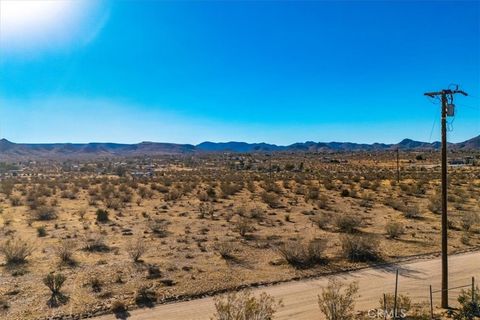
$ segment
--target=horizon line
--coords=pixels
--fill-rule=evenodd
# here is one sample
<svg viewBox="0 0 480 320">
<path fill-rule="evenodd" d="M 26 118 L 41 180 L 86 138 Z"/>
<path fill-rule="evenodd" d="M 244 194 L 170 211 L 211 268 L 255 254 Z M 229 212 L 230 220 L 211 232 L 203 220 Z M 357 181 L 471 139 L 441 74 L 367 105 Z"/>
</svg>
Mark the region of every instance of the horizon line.
<svg viewBox="0 0 480 320">
<path fill-rule="evenodd" d="M 122 142 L 102 141 L 78 142 L 15 142 L 10 140 L 6 138 L 0 138 L 0 141 L 6 141 L 15 144 L 37 145 L 54 144 L 71 144 L 75 145 L 102 144 L 134 145 L 145 143 L 166 144 L 182 145 L 186 145 L 197 146 L 204 143 L 224 144 L 231 143 L 260 144 L 264 144 L 281 147 L 285 147 L 300 143 L 306 143 L 310 142 L 317 143 L 347 143 L 363 145 L 376 145 L 374 144 L 393 145 L 398 144 L 406 140 L 429 144 L 440 143 L 438 140 L 430 142 L 423 141 L 419 140 L 415 140 L 410 138 L 405 138 L 395 143 L 379 142 L 374 142 L 370 143 L 366 142 L 337 141 L 316 141 L 312 140 L 298 141 L 293 143 L 287 144 L 279 144 L 264 142 L 256 142 L 236 141 L 232 140 L 228 141 L 212 141 L 206 140 L 196 144 L 190 143 L 171 142 L 159 141 L 152 141 L 148 140 L 137 142 L 132 143 Z M 448 141 L 448 143 L 461 143 L 475 138 L 480 136 L 478 135 L 465 140 L 459 141 Z"/>
</svg>

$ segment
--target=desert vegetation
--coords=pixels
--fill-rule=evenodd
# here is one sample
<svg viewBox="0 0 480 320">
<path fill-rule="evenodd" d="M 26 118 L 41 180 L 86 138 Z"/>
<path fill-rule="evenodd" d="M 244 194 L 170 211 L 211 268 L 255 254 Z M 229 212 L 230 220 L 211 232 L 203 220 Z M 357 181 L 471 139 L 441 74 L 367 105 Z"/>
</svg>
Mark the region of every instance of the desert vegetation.
<svg viewBox="0 0 480 320">
<path fill-rule="evenodd" d="M 0 254 L 2 281 L 0 292 L 1 304 L 8 306 L 2 314 L 5 319 L 31 319 L 68 313 L 85 314 L 107 311 L 122 312 L 134 308 L 256 284 L 324 274 L 401 259 L 407 256 L 431 253 L 439 250 L 440 222 L 438 203 L 440 176 L 437 153 L 404 152 L 401 159 L 401 179 L 397 182 L 394 154 L 389 152 L 357 153 L 279 153 L 268 157 L 263 154 L 203 154 L 119 159 L 18 162 L 14 173 L 7 170 L 0 172 Z M 472 249 L 480 244 L 480 166 L 459 166 L 450 169 L 449 216 L 450 252 Z M 227 308 L 229 299 L 237 304 L 237 296 L 216 303 Z"/>
</svg>

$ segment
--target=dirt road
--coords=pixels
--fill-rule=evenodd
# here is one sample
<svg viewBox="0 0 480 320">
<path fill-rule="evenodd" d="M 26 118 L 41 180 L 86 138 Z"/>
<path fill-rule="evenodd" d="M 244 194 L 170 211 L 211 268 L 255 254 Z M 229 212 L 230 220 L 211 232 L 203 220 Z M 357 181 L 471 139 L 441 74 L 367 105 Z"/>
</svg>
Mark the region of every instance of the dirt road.
<svg viewBox="0 0 480 320">
<path fill-rule="evenodd" d="M 441 264 L 440 257 L 428 260 L 422 260 L 385 267 L 376 267 L 341 274 L 334 276 L 345 281 L 358 281 L 361 295 L 356 305 L 358 310 L 365 310 L 378 307 L 380 298 L 384 293 L 393 292 L 395 279 L 395 270 L 399 268 L 399 293 L 408 293 L 414 302 L 428 301 L 429 297 L 429 284 L 433 286 L 434 290 L 440 287 Z M 322 319 L 317 303 L 317 296 L 329 280 L 326 276 L 321 278 L 290 282 L 268 287 L 255 289 L 254 292 L 265 292 L 283 300 L 284 306 L 277 313 L 275 319 L 296 319 L 300 320 L 313 319 Z M 149 309 L 131 310 L 129 320 L 208 320 L 214 314 L 213 298 L 206 298 L 191 301 L 162 305 Z M 480 252 L 453 255 L 449 259 L 449 274 L 450 288 L 470 284 L 472 275 L 480 282 Z M 460 290 L 450 291 L 451 304 L 455 304 L 456 298 Z M 113 320 L 116 316 L 109 315 L 96 318 L 98 320 Z M 434 296 L 435 304 L 439 304 L 440 296 L 438 292 Z"/>
</svg>

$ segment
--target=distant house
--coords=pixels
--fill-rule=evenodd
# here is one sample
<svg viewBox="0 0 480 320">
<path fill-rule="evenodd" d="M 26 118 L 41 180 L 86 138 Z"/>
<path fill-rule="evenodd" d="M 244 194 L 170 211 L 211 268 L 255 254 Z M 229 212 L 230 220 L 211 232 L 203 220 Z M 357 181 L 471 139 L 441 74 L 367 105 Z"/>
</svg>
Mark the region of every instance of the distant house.
<svg viewBox="0 0 480 320">
<path fill-rule="evenodd" d="M 450 165 L 465 165 L 466 163 L 464 159 L 451 159 L 449 162 Z"/>
</svg>

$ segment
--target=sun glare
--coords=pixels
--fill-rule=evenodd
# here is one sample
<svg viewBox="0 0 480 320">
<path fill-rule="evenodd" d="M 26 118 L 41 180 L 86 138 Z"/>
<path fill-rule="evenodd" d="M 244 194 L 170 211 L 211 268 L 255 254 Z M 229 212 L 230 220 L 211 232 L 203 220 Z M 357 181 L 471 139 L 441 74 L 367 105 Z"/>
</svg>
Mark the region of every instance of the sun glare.
<svg viewBox="0 0 480 320">
<path fill-rule="evenodd" d="M 92 6 L 90 1 L 60 0 L 0 0 L 0 40 L 4 49 L 8 49 L 19 48 L 23 49 L 28 48 L 32 49 L 41 46 L 45 47 L 52 46 L 57 46 L 74 40 L 81 30 L 81 22 L 86 17 Z"/>
</svg>

